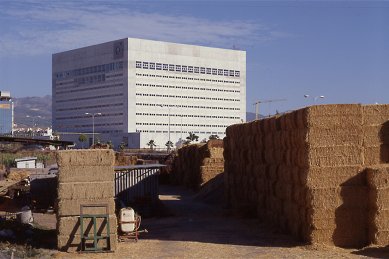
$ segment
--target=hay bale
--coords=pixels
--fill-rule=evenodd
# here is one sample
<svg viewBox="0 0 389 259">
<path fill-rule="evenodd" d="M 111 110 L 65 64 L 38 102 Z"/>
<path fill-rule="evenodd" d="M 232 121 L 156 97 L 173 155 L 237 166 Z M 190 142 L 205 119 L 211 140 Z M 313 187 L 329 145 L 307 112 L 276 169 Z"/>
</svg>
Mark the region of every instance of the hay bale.
<svg viewBox="0 0 389 259">
<path fill-rule="evenodd" d="M 73 252 L 80 251 L 81 249 L 81 237 L 78 233 L 74 235 L 58 235 L 57 238 L 57 246 L 60 251 L 67 252 Z M 118 237 L 117 234 L 111 234 L 110 237 L 110 242 L 111 250 L 113 251 L 117 250 Z M 106 240 L 101 239 L 98 243 L 98 247 L 107 247 L 107 245 Z"/>
<path fill-rule="evenodd" d="M 80 214 L 80 205 L 91 204 L 96 204 L 100 205 L 103 204 L 107 204 L 108 206 L 109 214 L 111 215 L 115 214 L 115 204 L 113 198 L 108 198 L 106 199 L 74 199 L 76 200 L 70 199 L 61 199 L 57 200 L 57 216 L 79 216 Z M 90 209 L 90 213 L 93 214 L 100 214 L 101 212 L 101 208 L 97 208 L 95 209 Z"/>
<path fill-rule="evenodd" d="M 70 217 L 58 217 L 57 222 L 57 231 L 63 235 L 68 235 L 81 234 L 80 223 L 80 218 L 72 216 Z M 101 218 L 97 218 L 96 223 L 98 234 L 107 234 L 107 223 L 105 219 Z M 89 218 L 84 219 L 84 235 L 89 235 L 93 234 L 93 220 Z M 109 215 L 110 233 L 115 234 L 117 227 L 117 222 L 116 215 L 112 214 L 114 215 Z"/>
<path fill-rule="evenodd" d="M 115 195 L 114 186 L 114 181 L 103 181 L 99 182 L 93 182 L 87 183 L 87 182 L 59 183 L 58 188 L 58 198 L 61 199 L 107 199 L 112 198 L 112 200 Z"/>
<path fill-rule="evenodd" d="M 308 192 L 306 194 L 306 203 L 310 205 L 310 207 L 315 208 L 336 208 L 340 206 L 347 208 L 367 208 L 368 198 L 367 200 L 368 192 L 368 188 L 361 186 L 357 187 L 353 186 L 344 186 L 342 187 L 329 188 L 315 189 L 308 189 Z"/>
<path fill-rule="evenodd" d="M 63 166 L 59 168 L 58 178 L 61 183 L 80 182 L 90 182 L 94 181 L 98 182 L 103 181 L 114 181 L 114 170 L 113 166 L 77 166 L 77 169 L 73 166 Z"/>
<path fill-rule="evenodd" d="M 113 166 L 115 161 L 114 151 L 109 149 L 93 149 L 88 150 L 64 150 L 56 152 L 57 163 L 59 167 L 68 166 Z"/>
</svg>

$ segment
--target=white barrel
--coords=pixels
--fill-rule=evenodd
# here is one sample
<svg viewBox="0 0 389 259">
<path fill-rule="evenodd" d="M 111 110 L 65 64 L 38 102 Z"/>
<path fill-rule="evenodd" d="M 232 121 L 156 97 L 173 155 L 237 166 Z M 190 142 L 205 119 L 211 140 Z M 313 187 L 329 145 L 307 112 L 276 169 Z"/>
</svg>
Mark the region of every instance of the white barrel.
<svg viewBox="0 0 389 259">
<path fill-rule="evenodd" d="M 27 206 L 24 206 L 21 211 L 18 216 L 19 216 L 19 221 L 24 224 L 32 223 L 33 222 L 33 218 L 31 209 Z"/>
<path fill-rule="evenodd" d="M 120 211 L 120 230 L 125 233 L 132 232 L 135 230 L 135 212 L 132 208 L 128 207 L 129 208 L 122 208 Z"/>
</svg>

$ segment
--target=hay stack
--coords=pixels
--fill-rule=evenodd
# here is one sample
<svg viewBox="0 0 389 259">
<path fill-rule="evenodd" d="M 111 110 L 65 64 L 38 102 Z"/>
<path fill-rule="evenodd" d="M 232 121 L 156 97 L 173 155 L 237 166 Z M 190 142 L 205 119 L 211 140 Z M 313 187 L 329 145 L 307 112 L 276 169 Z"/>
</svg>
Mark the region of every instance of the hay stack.
<svg viewBox="0 0 389 259">
<path fill-rule="evenodd" d="M 94 149 L 96 150 L 83 150 L 61 151 L 57 152 L 57 161 L 59 169 L 58 179 L 57 222 L 57 227 L 58 237 L 57 244 L 59 250 L 68 251 L 79 251 L 81 242 L 79 217 L 81 204 L 108 204 L 109 208 L 109 215 L 111 239 L 111 249 L 116 251 L 117 241 L 117 224 L 115 212 L 114 193 L 114 171 L 113 167 L 115 159 L 113 150 Z M 97 226 L 98 234 L 106 234 L 106 222 L 98 219 Z M 95 208 L 93 209 L 88 209 L 83 213 L 100 214 L 106 213 L 104 208 Z M 85 220 L 85 228 L 89 227 L 89 233 L 93 233 L 92 223 Z M 104 247 L 107 245 L 102 240 L 99 246 Z"/>
<path fill-rule="evenodd" d="M 380 166 L 375 166 L 367 169 L 367 181 L 370 188 L 369 199 L 369 216 L 368 220 L 369 238 L 370 242 L 377 245 L 385 245 L 385 246 L 389 244 L 389 165 L 382 165 Z"/>
<path fill-rule="evenodd" d="M 224 171 L 223 144 L 223 140 L 211 140 L 206 143 L 188 145 L 179 149 L 173 161 L 173 167 L 172 176 L 175 182 L 196 190 L 219 174 Z"/>
<path fill-rule="evenodd" d="M 385 148 L 389 137 L 385 130 L 389 116 L 389 105 L 365 106 L 357 105 L 325 105 L 309 107 L 279 116 L 242 124 L 233 125 L 227 128 L 227 135 L 224 141 L 225 175 L 225 194 L 229 203 L 235 211 L 247 213 L 256 213 L 258 217 L 274 224 L 301 239 L 314 243 L 323 243 L 346 247 L 360 247 L 368 243 L 367 226 L 369 189 L 366 183 L 365 165 L 384 162 L 389 159 L 389 148 Z"/>
</svg>

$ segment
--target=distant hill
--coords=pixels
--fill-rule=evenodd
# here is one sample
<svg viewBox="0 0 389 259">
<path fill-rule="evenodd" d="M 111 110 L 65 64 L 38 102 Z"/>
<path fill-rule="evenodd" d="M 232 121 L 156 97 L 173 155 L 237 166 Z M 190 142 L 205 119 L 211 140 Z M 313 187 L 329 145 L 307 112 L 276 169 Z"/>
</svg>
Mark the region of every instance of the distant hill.
<svg viewBox="0 0 389 259">
<path fill-rule="evenodd" d="M 32 97 L 14 98 L 14 109 L 15 123 L 20 127 L 31 127 L 35 124 L 38 128 L 39 127 L 43 128 L 51 126 L 52 116 L 52 95 L 47 95 L 43 97 Z M 247 112 L 246 115 L 246 121 L 251 121 L 255 120 L 255 113 Z M 264 118 L 261 114 L 259 118 Z"/>
<path fill-rule="evenodd" d="M 43 128 L 51 126 L 52 112 L 52 97 L 49 95 L 42 97 L 33 97 L 13 98 L 14 104 L 14 123 L 16 123 L 18 127 L 31 127 L 35 124 L 38 128 L 39 127 Z"/>
</svg>

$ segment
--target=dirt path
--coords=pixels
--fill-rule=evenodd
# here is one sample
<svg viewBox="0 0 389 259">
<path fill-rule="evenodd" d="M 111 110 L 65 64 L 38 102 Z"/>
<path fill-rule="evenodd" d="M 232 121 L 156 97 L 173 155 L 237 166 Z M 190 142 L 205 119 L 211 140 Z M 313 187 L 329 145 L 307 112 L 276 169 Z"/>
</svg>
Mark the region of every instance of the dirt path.
<svg viewBox="0 0 389 259">
<path fill-rule="evenodd" d="M 191 192 L 179 187 L 162 186 L 160 192 L 160 198 L 173 215 L 168 217 L 145 219 L 142 223 L 142 228 L 147 228 L 149 233 L 141 235 L 141 239 L 137 242 L 119 243 L 119 249 L 113 254 L 83 254 L 76 256 L 82 258 L 367 258 L 359 254 L 366 254 L 384 258 L 388 253 L 373 250 L 366 253 L 356 250 L 350 250 L 331 247 L 320 247 L 306 246 L 293 240 L 290 236 L 280 234 L 255 220 L 239 219 L 228 216 L 219 208 L 195 201 Z M 69 254 L 60 253 L 57 257 L 72 258 Z"/>
</svg>

